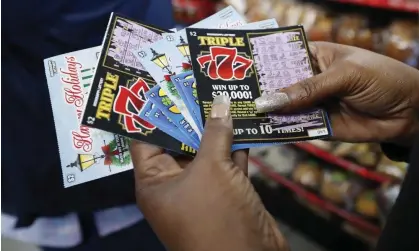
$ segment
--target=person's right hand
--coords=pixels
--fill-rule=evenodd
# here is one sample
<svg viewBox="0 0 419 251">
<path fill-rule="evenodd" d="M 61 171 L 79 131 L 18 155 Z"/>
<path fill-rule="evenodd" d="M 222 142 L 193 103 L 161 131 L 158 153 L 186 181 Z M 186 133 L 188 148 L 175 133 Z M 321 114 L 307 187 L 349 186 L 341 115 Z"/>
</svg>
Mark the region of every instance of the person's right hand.
<svg viewBox="0 0 419 251">
<path fill-rule="evenodd" d="M 334 139 L 349 142 L 387 142 L 408 146 L 412 143 L 413 136 L 419 132 L 419 71 L 393 59 L 359 48 L 324 42 L 310 43 L 310 49 L 319 67 L 321 73 L 313 77 L 295 84 L 276 93 L 260 97 L 255 102 L 259 111 L 264 112 L 276 111 L 282 113 L 295 112 L 321 104 L 329 113 L 333 130 Z"/>
</svg>

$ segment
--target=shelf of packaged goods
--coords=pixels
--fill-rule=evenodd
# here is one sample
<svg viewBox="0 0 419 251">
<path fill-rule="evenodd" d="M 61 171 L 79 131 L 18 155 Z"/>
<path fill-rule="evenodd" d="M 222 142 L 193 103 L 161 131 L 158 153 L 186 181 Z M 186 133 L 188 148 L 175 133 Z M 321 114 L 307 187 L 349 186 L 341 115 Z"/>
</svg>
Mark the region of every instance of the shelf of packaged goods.
<svg viewBox="0 0 419 251">
<path fill-rule="evenodd" d="M 361 217 L 341 208 L 330 202 L 321 198 L 316 194 L 307 190 L 300 185 L 294 182 L 289 180 L 281 175 L 277 173 L 267 166 L 261 161 L 254 157 L 249 157 L 249 161 L 258 168 L 261 173 L 290 190 L 310 203 L 326 211 L 333 213 L 337 215 L 354 226 L 370 233 L 377 236 L 379 235 L 381 231 L 379 227 Z"/>
<path fill-rule="evenodd" d="M 320 148 L 310 143 L 298 143 L 293 145 L 310 154 L 331 164 L 347 170 L 357 174 L 358 175 L 367 179 L 373 180 L 381 183 L 394 180 L 394 178 L 370 170 L 365 167 L 359 165 L 347 160 L 343 159 L 332 154 L 327 151 Z"/>
<path fill-rule="evenodd" d="M 419 1 L 417 0 L 333 0 L 341 3 L 345 3 L 357 5 L 367 6 L 375 8 L 388 9 L 390 10 L 401 11 L 419 13 Z"/>
</svg>

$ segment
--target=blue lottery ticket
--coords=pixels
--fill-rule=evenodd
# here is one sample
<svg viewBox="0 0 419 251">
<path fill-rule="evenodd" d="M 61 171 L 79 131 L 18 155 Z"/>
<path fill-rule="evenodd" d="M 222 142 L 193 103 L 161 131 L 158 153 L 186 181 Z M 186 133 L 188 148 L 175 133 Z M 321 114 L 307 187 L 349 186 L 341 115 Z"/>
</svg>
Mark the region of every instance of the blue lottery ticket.
<svg viewBox="0 0 419 251">
<path fill-rule="evenodd" d="M 149 100 L 144 107 L 141 112 L 139 116 L 143 119 L 152 124 L 158 128 L 162 131 L 171 136 L 177 140 L 189 146 L 190 146 L 196 150 L 199 148 L 199 144 L 194 143 L 191 139 L 170 120 L 155 104 L 151 102 L 153 100 L 149 99 Z M 271 144 L 236 144 L 231 147 L 233 152 L 238 150 L 251 148 L 254 147 L 260 147 Z M 187 79 L 188 82 L 194 82 L 194 79 Z M 199 119 L 200 117 L 199 106 L 197 110 L 198 114 Z M 202 122 L 200 125 L 202 126 Z"/>
<path fill-rule="evenodd" d="M 148 101 L 143 108 L 140 113 L 139 117 L 152 124 L 168 135 L 185 144 L 189 146 L 193 145 L 193 142 L 178 129 L 172 121 L 165 116 L 159 108 L 150 101 Z"/>
<path fill-rule="evenodd" d="M 148 100 L 150 100 L 158 108 L 174 123 L 179 130 L 183 133 L 195 144 L 190 146 L 198 150 L 199 146 L 200 138 L 196 132 L 181 113 L 178 108 L 168 96 L 164 90 L 160 86 L 156 85 L 156 86 L 152 88 L 145 94 Z"/>
<path fill-rule="evenodd" d="M 138 53 L 140 57 L 140 61 L 147 71 L 153 78 L 158 85 L 163 89 L 179 110 L 182 115 L 200 137 L 201 135 L 198 127 L 195 123 L 191 115 L 174 87 L 170 77 L 173 75 L 183 72 L 182 63 L 182 59 L 180 58 L 167 56 L 176 53 L 176 47 L 167 46 L 165 40 L 161 40 L 148 47 L 142 47 Z"/>
<path fill-rule="evenodd" d="M 187 108 L 192 115 L 195 122 L 197 124 L 200 131 L 203 132 L 203 124 L 199 106 L 199 103 L 196 90 L 196 82 L 193 76 L 193 71 L 189 71 L 170 77 L 175 86 L 179 94 L 185 103 Z"/>
</svg>

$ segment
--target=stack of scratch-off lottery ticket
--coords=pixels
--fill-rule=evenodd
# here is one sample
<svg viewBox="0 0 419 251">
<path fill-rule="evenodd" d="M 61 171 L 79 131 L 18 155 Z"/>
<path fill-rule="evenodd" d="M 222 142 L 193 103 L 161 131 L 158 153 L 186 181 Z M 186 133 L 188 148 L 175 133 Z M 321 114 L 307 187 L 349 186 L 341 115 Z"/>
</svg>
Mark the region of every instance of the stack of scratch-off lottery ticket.
<svg viewBox="0 0 419 251">
<path fill-rule="evenodd" d="M 314 108 L 303 113 L 290 115 L 262 114 L 256 112 L 254 100 L 264 94 L 277 91 L 313 75 L 306 38 L 302 26 L 279 27 L 274 19 L 247 24 L 234 8 L 230 6 L 183 30 L 166 30 L 112 13 L 102 46 L 70 53 L 46 59 L 45 66 L 57 133 L 65 188 L 133 168 L 129 151 L 129 140 L 133 139 L 156 145 L 174 153 L 194 156 L 199 148 L 206 118 L 211 108 L 213 97 L 222 94 L 230 96 L 234 128 L 234 139 L 232 151 L 249 148 L 323 138 L 332 135 L 327 115 L 322 109 Z"/>
</svg>

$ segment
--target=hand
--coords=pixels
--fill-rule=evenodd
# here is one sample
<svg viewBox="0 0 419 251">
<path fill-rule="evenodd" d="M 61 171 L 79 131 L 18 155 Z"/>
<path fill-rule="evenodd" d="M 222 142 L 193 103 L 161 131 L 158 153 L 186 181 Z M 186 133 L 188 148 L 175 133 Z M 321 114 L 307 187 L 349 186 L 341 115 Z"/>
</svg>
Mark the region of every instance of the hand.
<svg viewBox="0 0 419 251">
<path fill-rule="evenodd" d="M 258 109 L 263 112 L 275 110 L 282 113 L 293 112 L 318 105 L 325 107 L 330 117 L 334 135 L 334 139 L 349 142 L 389 142 L 407 146 L 411 144 L 415 134 L 419 133 L 419 71 L 393 59 L 359 48 L 323 42 L 310 43 L 310 49 L 321 72 L 320 74 L 284 89 L 280 92 L 257 99 L 256 104 Z"/>
<path fill-rule="evenodd" d="M 228 96 L 218 96 L 214 100 L 211 116 L 207 121 L 205 130 L 200 148 L 196 157 L 193 161 L 183 160 L 177 162 L 170 156 L 163 153 L 162 149 L 144 143 L 134 142 L 131 146 L 131 153 L 135 168 L 136 190 L 137 200 L 139 207 L 157 235 L 169 250 L 190 251 L 207 251 L 283 250 L 288 250 L 285 241 L 277 228 L 276 222 L 266 210 L 256 192 L 243 171 L 247 169 L 247 151 L 236 151 L 231 157 L 231 147 L 233 136 Z"/>
</svg>

